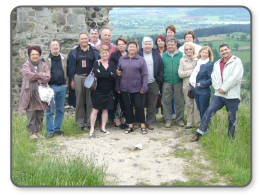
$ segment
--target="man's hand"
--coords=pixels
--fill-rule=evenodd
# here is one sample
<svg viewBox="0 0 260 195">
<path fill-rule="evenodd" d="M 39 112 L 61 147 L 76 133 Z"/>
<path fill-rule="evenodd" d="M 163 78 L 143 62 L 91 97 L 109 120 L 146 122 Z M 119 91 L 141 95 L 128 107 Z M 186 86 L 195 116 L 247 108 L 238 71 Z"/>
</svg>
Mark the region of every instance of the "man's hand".
<svg viewBox="0 0 260 195">
<path fill-rule="evenodd" d="M 71 82 L 71 87 L 74 91 L 75 89 L 75 84 L 73 79 Z"/>
<path fill-rule="evenodd" d="M 225 93 L 220 87 L 218 90 L 221 94 L 225 94 Z"/>
</svg>

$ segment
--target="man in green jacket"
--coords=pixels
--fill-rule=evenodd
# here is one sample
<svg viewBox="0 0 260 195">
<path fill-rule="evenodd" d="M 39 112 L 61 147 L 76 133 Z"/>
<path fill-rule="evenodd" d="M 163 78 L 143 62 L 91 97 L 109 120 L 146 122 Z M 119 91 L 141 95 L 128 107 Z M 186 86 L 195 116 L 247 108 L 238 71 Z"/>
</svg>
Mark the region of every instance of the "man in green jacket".
<svg viewBox="0 0 260 195">
<path fill-rule="evenodd" d="M 162 92 L 162 102 L 164 115 L 165 127 L 169 128 L 171 126 L 172 120 L 172 103 L 173 95 L 174 93 L 174 98 L 176 109 L 176 122 L 177 122 L 179 126 L 184 127 L 183 119 L 184 117 L 184 98 L 182 90 L 183 83 L 182 79 L 178 76 L 178 70 L 181 57 L 182 59 L 183 53 L 177 50 L 177 39 L 173 37 L 169 37 L 171 38 L 167 38 L 166 43 L 167 47 L 167 51 L 162 54 L 162 58 L 164 66 L 164 80 Z"/>
</svg>

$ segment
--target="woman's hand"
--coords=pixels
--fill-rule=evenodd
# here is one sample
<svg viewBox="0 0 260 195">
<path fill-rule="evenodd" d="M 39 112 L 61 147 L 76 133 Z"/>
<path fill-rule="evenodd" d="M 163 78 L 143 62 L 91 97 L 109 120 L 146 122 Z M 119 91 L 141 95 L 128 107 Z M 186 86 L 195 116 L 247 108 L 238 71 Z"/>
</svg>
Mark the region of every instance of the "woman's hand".
<svg viewBox="0 0 260 195">
<path fill-rule="evenodd" d="M 197 83 L 197 86 L 200 87 L 201 86 L 200 83 Z"/>
<path fill-rule="evenodd" d="M 121 93 L 121 91 L 118 91 L 118 93 Z"/>
<path fill-rule="evenodd" d="M 97 68 L 97 72 L 100 73 L 100 70 L 98 69 Z"/>
<path fill-rule="evenodd" d="M 119 68 L 116 70 L 117 76 L 121 76 L 122 72 L 123 71 L 119 71 Z"/>
<path fill-rule="evenodd" d="M 142 94 L 144 94 L 144 92 L 142 91 L 139 92 Z"/>
</svg>

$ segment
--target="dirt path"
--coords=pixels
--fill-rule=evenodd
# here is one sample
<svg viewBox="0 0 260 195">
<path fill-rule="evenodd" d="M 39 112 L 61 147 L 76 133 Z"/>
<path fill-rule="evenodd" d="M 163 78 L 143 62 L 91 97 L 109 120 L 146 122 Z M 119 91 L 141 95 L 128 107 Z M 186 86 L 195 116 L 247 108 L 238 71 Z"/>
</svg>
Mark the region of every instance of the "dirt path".
<svg viewBox="0 0 260 195">
<path fill-rule="evenodd" d="M 187 182 L 192 178 L 210 185 L 225 185 L 224 179 L 219 177 L 218 174 L 211 170 L 211 166 L 202 155 L 200 149 L 200 143 L 192 143 L 188 140 L 194 135 L 191 130 L 187 130 L 174 125 L 170 128 L 164 128 L 162 122 L 158 122 L 154 131 L 149 130 L 147 135 L 142 135 L 140 129 L 135 130 L 135 132 L 128 134 L 124 134 L 124 131 L 114 127 L 106 128 L 110 131 L 110 135 L 105 135 L 96 129 L 97 138 L 89 138 L 87 133 L 83 136 L 79 138 L 56 136 L 51 139 L 46 139 L 46 143 L 51 142 L 52 147 L 46 148 L 44 152 L 53 153 L 53 155 L 59 155 L 64 157 L 83 156 L 92 156 L 96 161 L 98 165 L 107 164 L 106 179 L 106 185 L 132 186 L 141 185 L 171 185 L 178 181 Z M 139 149 L 134 146 L 141 143 L 142 149 Z"/>
</svg>

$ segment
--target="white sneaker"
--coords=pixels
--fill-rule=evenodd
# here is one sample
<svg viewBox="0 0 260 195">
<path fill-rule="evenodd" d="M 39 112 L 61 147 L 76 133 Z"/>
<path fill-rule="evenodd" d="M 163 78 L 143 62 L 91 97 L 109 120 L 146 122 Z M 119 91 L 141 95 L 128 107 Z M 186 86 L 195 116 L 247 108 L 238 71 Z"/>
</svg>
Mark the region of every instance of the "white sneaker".
<svg viewBox="0 0 260 195">
<path fill-rule="evenodd" d="M 96 135 L 94 133 L 90 133 L 89 136 L 89 138 L 96 138 Z"/>
<path fill-rule="evenodd" d="M 109 131 L 105 130 L 107 131 L 103 131 L 101 128 L 101 131 L 102 133 L 107 135 L 110 134 Z"/>
</svg>

